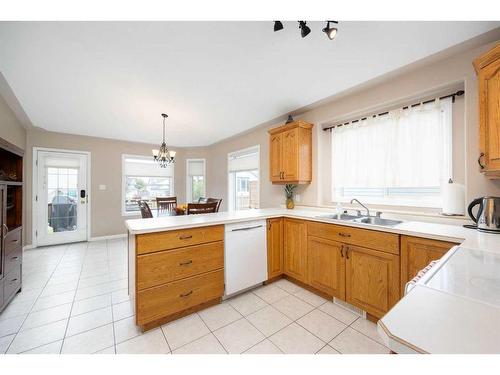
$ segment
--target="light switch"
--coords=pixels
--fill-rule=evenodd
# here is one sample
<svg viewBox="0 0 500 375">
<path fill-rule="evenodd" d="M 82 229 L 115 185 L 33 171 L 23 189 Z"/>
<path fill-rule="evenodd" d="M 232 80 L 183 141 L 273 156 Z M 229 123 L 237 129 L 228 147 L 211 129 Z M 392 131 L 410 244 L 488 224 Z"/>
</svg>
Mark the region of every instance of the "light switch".
<svg viewBox="0 0 500 375">
<path fill-rule="evenodd" d="M 301 198 L 300 194 L 296 194 L 295 196 L 295 200 L 296 202 L 300 202 Z"/>
<path fill-rule="evenodd" d="M 102 184 L 99 185 L 99 190 L 103 191 L 106 190 L 106 185 Z"/>
</svg>

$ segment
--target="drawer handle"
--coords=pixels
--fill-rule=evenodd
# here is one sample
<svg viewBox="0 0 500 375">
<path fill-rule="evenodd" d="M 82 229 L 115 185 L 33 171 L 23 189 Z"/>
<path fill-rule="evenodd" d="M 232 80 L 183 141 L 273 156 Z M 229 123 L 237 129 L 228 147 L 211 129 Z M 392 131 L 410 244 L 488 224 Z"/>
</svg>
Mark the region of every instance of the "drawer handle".
<svg viewBox="0 0 500 375">
<path fill-rule="evenodd" d="M 15 256 L 11 258 L 11 261 L 16 261 L 20 258 L 17 256 Z"/>
<path fill-rule="evenodd" d="M 179 236 L 180 241 L 181 240 L 184 240 L 192 238 L 192 235 L 183 235 Z"/>
<path fill-rule="evenodd" d="M 19 242 L 19 239 L 15 239 L 10 242 L 15 243 Z"/>
<path fill-rule="evenodd" d="M 16 278 L 11 280 L 10 280 L 9 284 L 10 282 L 10 286 L 11 285 L 17 282 L 19 280 Z"/>
<path fill-rule="evenodd" d="M 188 296 L 192 294 L 193 292 L 193 290 L 192 290 L 188 292 L 183 294 L 180 294 L 179 297 L 183 298 Z"/>
<path fill-rule="evenodd" d="M 189 261 L 181 262 L 178 264 L 181 266 L 188 265 L 193 263 L 193 261 L 191 260 L 187 260 Z"/>
<path fill-rule="evenodd" d="M 341 232 L 340 231 L 339 236 L 349 238 L 347 237 L 351 237 L 351 235 L 347 233 L 343 233 Z"/>
</svg>

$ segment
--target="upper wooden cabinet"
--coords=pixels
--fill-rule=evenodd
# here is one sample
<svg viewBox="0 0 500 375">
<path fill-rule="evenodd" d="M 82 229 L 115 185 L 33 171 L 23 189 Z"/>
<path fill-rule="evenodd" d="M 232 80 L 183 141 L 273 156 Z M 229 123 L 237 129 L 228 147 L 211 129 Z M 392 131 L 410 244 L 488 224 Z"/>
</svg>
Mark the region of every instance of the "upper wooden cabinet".
<svg viewBox="0 0 500 375">
<path fill-rule="evenodd" d="M 268 229 L 267 234 L 267 238 L 268 280 L 281 275 L 283 273 L 283 218 L 274 218 L 267 220 Z"/>
<path fill-rule="evenodd" d="M 404 288 L 407 282 L 417 275 L 418 272 L 426 267 L 431 261 L 440 259 L 446 252 L 456 245 L 456 243 L 435 240 L 408 236 L 401 236 L 401 295 L 404 295 Z"/>
<path fill-rule="evenodd" d="M 285 218 L 284 221 L 284 273 L 292 277 L 297 280 L 305 283 L 307 274 L 307 227 L 305 221 Z"/>
<path fill-rule="evenodd" d="M 269 130 L 270 138 L 270 179 L 272 183 L 281 183 L 306 184 L 311 182 L 312 178 L 312 124 L 300 120 L 275 128 Z"/>
<path fill-rule="evenodd" d="M 493 48 L 475 60 L 474 65 L 478 76 L 479 94 L 479 110 L 480 132 L 480 153 L 478 161 L 482 172 L 488 177 L 493 178 L 500 178 L 500 74 L 500 43 Z"/>
</svg>

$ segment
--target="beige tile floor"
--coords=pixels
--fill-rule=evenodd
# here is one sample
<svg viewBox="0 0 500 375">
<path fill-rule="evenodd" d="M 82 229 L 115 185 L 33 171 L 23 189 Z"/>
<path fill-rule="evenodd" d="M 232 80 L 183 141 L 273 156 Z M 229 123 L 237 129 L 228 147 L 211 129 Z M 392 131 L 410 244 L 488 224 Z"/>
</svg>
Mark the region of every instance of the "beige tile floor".
<svg viewBox="0 0 500 375">
<path fill-rule="evenodd" d="M 388 349 L 383 346 L 374 324 L 286 280 L 280 280 L 225 301 L 221 304 L 188 316 L 142 334 L 134 324 L 133 302 L 127 294 L 127 264 L 125 239 L 112 240 L 48 247 L 25 251 L 23 266 L 23 290 L 0 315 L 0 353 L 97 353 L 104 354 L 141 353 L 174 354 L 217 353 L 314 353 L 323 354 L 356 353 L 389 353 Z"/>
</svg>

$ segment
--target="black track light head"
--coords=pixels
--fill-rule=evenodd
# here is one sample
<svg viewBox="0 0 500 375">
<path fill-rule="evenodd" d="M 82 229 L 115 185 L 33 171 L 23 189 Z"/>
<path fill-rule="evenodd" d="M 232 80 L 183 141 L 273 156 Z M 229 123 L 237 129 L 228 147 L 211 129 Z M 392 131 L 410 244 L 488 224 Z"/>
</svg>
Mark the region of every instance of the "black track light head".
<svg viewBox="0 0 500 375">
<path fill-rule="evenodd" d="M 311 31 L 311 29 L 306 25 L 306 21 L 299 21 L 299 27 L 301 30 L 301 34 L 302 38 L 306 37 Z"/>
<path fill-rule="evenodd" d="M 281 21 L 274 21 L 274 32 L 279 31 L 283 29 L 283 25 Z"/>
<path fill-rule="evenodd" d="M 339 22 L 335 21 L 327 21 L 327 26 L 321 30 L 328 36 L 328 37 L 332 41 L 335 37 L 337 33 L 338 29 L 335 27 L 330 27 L 330 22 L 336 25 Z"/>
</svg>

